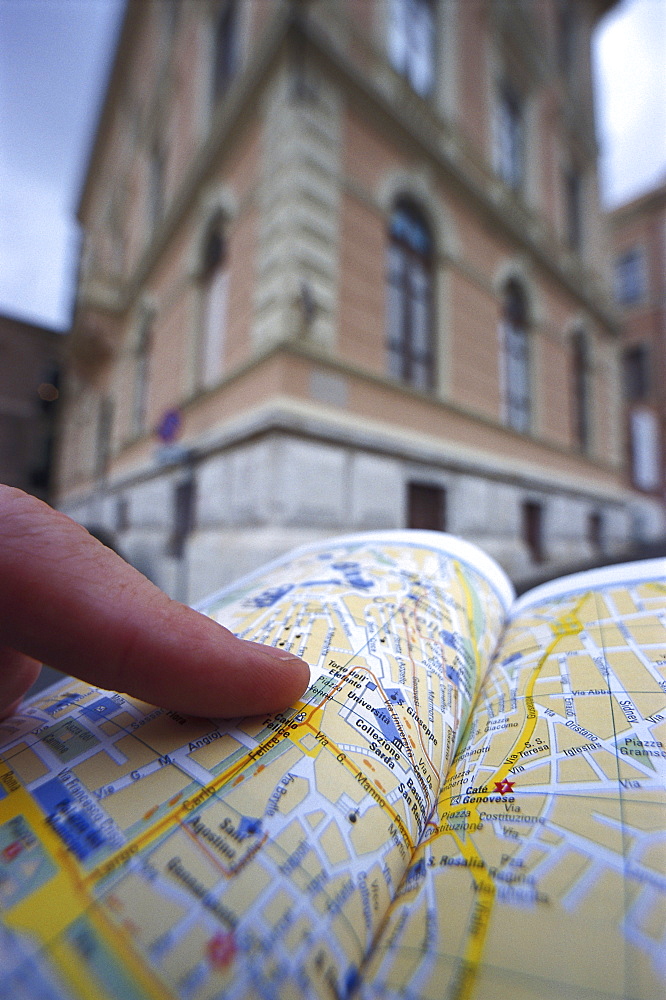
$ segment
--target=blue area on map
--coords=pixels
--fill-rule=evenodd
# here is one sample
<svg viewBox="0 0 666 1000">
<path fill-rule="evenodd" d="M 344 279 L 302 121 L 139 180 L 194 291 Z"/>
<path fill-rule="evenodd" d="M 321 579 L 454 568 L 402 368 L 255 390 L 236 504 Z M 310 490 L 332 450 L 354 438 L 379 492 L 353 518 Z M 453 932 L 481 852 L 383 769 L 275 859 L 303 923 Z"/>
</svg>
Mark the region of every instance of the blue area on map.
<svg viewBox="0 0 666 1000">
<path fill-rule="evenodd" d="M 82 696 L 79 694 L 74 693 L 68 695 L 45 709 L 46 713 L 52 716 L 60 710 L 78 701 Z"/>
<path fill-rule="evenodd" d="M 406 880 L 416 879 L 424 876 L 426 866 L 425 859 L 421 859 L 413 865 L 406 871 Z"/>
<path fill-rule="evenodd" d="M 121 709 L 119 705 L 109 697 L 103 697 L 92 703 L 82 708 L 80 713 L 91 719 L 107 718 Z"/>
<path fill-rule="evenodd" d="M 373 682 L 367 682 L 366 687 L 370 690 L 376 690 L 377 685 Z"/>
<path fill-rule="evenodd" d="M 8 793 L 4 786 L 0 785 L 0 801 L 6 797 Z"/>
<path fill-rule="evenodd" d="M 342 586 L 344 582 L 342 579 L 330 578 L 328 579 L 321 579 L 305 581 L 300 585 L 304 587 L 327 586 Z"/>
<path fill-rule="evenodd" d="M 401 745 L 403 741 L 399 733 L 393 720 L 385 709 L 374 709 L 373 711 L 375 724 L 387 741 L 392 742 L 397 741 Z M 397 704 L 403 704 L 404 700 L 402 692 L 398 689 L 386 689 L 386 693 L 391 701 Z"/>
<path fill-rule="evenodd" d="M 373 588 L 373 583 L 372 579 L 363 578 L 361 565 L 357 562 L 343 562 L 331 563 L 332 568 L 343 573 L 347 584 L 357 589 L 367 590 Z"/>
<path fill-rule="evenodd" d="M 242 816 L 238 828 L 238 834 L 243 837 L 260 833 L 262 826 L 262 819 L 257 818 Z"/>
<path fill-rule="evenodd" d="M 64 785 L 56 777 L 39 786 L 33 794 L 47 814 L 50 814 L 61 808 L 64 808 L 73 803 L 73 799 Z"/>
<path fill-rule="evenodd" d="M 447 678 L 455 684 L 457 688 L 460 688 L 460 676 L 459 672 L 452 665 L 448 664 L 446 666 L 446 672 Z"/>
<path fill-rule="evenodd" d="M 501 662 L 503 666 L 509 665 L 521 659 L 523 654 L 519 652 L 515 652 L 517 653 L 512 654 Z"/>
<path fill-rule="evenodd" d="M 396 739 L 401 746 L 403 742 L 393 720 L 389 719 L 387 721 L 385 717 L 379 715 L 375 715 L 375 723 L 386 740 L 393 743 Z"/>
<path fill-rule="evenodd" d="M 397 688 L 386 688 L 386 693 L 388 696 L 390 701 L 398 705 L 404 704 L 404 695 L 401 689 Z"/>
<path fill-rule="evenodd" d="M 49 824 L 65 843 L 69 849 L 79 860 L 83 860 L 105 843 L 105 839 L 86 814 L 79 806 L 63 783 L 56 778 L 46 782 L 32 793 L 47 814 Z"/>
<path fill-rule="evenodd" d="M 293 589 L 293 584 L 284 584 L 284 585 L 273 587 L 248 600 L 247 605 L 258 608 L 265 608 L 273 605 Z"/>
<path fill-rule="evenodd" d="M 360 979 L 359 970 L 354 966 L 350 966 L 345 975 L 343 989 L 343 996 L 351 996 L 360 985 Z"/>
<path fill-rule="evenodd" d="M 445 645 L 455 650 L 457 649 L 456 642 L 456 638 L 453 632 L 442 629 L 440 632 L 440 637 Z"/>
</svg>

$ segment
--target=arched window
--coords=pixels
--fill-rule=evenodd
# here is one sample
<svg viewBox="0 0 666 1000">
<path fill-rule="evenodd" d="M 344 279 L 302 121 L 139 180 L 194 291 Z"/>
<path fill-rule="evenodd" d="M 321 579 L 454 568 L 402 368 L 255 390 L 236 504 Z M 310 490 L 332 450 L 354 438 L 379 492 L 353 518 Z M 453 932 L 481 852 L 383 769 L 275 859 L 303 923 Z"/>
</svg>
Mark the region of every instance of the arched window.
<svg viewBox="0 0 666 1000">
<path fill-rule="evenodd" d="M 222 228 L 222 222 L 218 218 L 208 229 L 202 248 L 200 275 L 201 305 L 200 342 L 198 373 L 198 381 L 200 385 L 209 386 L 218 381 L 222 368 L 227 317 L 228 274 L 226 246 Z"/>
<path fill-rule="evenodd" d="M 590 442 L 590 370 L 589 350 L 586 335 L 581 331 L 577 331 L 572 338 L 572 396 L 573 410 L 572 414 L 573 434 L 576 444 L 584 451 L 588 449 Z"/>
<path fill-rule="evenodd" d="M 432 389 L 434 382 L 432 284 L 432 240 L 428 226 L 418 210 L 405 200 L 399 200 L 393 213 L 390 224 L 388 258 L 387 322 L 388 369 L 391 376 L 422 390 Z"/>
<path fill-rule="evenodd" d="M 503 369 L 504 379 L 504 401 L 505 419 L 508 425 L 516 430 L 525 432 L 529 429 L 531 412 L 529 341 L 526 301 L 523 289 L 519 282 L 513 279 L 507 283 L 504 293 L 502 332 Z"/>
</svg>

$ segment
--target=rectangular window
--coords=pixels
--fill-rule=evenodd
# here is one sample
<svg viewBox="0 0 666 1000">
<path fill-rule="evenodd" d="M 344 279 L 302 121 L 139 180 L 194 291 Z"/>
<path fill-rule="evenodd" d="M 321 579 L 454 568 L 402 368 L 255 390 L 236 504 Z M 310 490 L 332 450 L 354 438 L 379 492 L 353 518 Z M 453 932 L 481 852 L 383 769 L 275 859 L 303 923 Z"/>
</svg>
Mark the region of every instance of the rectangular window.
<svg viewBox="0 0 666 1000">
<path fill-rule="evenodd" d="M 577 331 L 572 338 L 572 367 L 573 441 L 585 452 L 590 445 L 591 390 L 592 386 L 588 342 L 585 334 L 581 331 Z"/>
<path fill-rule="evenodd" d="M 660 446 L 660 439 L 658 419 L 655 413 L 649 410 L 636 410 L 630 414 L 630 441 L 632 481 L 639 489 L 652 492 L 659 489 L 661 476 Z"/>
<path fill-rule="evenodd" d="M 576 65 L 575 55 L 576 51 L 577 31 L 578 26 L 577 19 L 578 12 L 572 0 L 559 0 L 556 16 L 557 46 L 557 60 L 558 68 L 565 78 L 569 78 L 575 69 Z"/>
<path fill-rule="evenodd" d="M 588 542 L 593 552 L 600 554 L 603 552 L 603 520 L 601 512 L 597 511 L 592 511 L 588 517 Z"/>
<path fill-rule="evenodd" d="M 150 372 L 150 354 L 152 338 L 152 316 L 143 316 L 135 349 L 135 375 L 134 394 L 132 414 L 132 431 L 135 435 L 139 435 L 145 430 L 147 417 L 149 382 Z"/>
<path fill-rule="evenodd" d="M 522 98 L 510 84 L 504 83 L 499 90 L 496 114 L 496 168 L 499 175 L 511 189 L 517 190 L 522 187 L 524 179 L 524 110 Z"/>
<path fill-rule="evenodd" d="M 565 172 L 564 179 L 564 189 L 566 213 L 566 236 L 569 247 L 575 251 L 580 251 L 582 247 L 583 230 L 582 225 L 582 181 L 580 173 L 573 169 Z"/>
<path fill-rule="evenodd" d="M 540 503 L 533 501 L 527 501 L 523 502 L 522 517 L 523 540 L 529 551 L 533 563 L 542 563 L 545 558 L 543 538 L 543 508 Z"/>
<path fill-rule="evenodd" d="M 407 501 L 408 501 L 407 524 L 409 528 L 427 530 L 446 531 L 446 491 L 441 487 L 415 482 L 409 482 Z"/>
<path fill-rule="evenodd" d="M 156 145 L 151 151 L 150 160 L 149 189 L 149 206 L 150 224 L 152 228 L 156 228 L 162 218 L 164 210 L 164 196 L 165 154 L 160 146 Z"/>
<path fill-rule="evenodd" d="M 212 95 L 214 104 L 224 95 L 237 72 L 239 61 L 239 40 L 237 0 L 227 0 L 226 5 L 221 8 L 216 27 L 214 45 L 212 84 Z"/>
<path fill-rule="evenodd" d="M 130 516 L 129 499 L 125 497 L 119 497 L 116 502 L 115 515 L 115 527 L 118 532 L 127 530 L 130 526 Z"/>
<path fill-rule="evenodd" d="M 615 265 L 615 291 L 617 302 L 622 305 L 632 305 L 642 300 L 646 292 L 646 285 L 645 262 L 643 250 L 639 247 L 633 247 L 616 258 Z"/>
<path fill-rule="evenodd" d="M 407 79 L 413 89 L 423 97 L 432 91 L 434 83 L 435 41 L 435 16 L 433 0 L 390 0 L 388 27 L 388 52 L 391 63 L 396 70 Z"/>
<path fill-rule="evenodd" d="M 195 501 L 196 495 L 194 478 L 191 476 L 175 484 L 173 496 L 173 527 L 169 545 L 169 554 L 176 558 L 180 558 L 184 555 L 186 539 L 194 528 L 195 516 Z"/>
<path fill-rule="evenodd" d="M 634 402 L 644 400 L 650 395 L 650 352 L 648 344 L 638 344 L 626 349 L 624 356 L 624 371 L 625 393 L 627 400 Z"/>
<path fill-rule="evenodd" d="M 111 452 L 111 445 L 114 415 L 114 404 L 112 398 L 105 396 L 101 398 L 98 414 L 95 466 L 95 475 L 99 477 L 103 476 L 107 473 Z"/>
</svg>

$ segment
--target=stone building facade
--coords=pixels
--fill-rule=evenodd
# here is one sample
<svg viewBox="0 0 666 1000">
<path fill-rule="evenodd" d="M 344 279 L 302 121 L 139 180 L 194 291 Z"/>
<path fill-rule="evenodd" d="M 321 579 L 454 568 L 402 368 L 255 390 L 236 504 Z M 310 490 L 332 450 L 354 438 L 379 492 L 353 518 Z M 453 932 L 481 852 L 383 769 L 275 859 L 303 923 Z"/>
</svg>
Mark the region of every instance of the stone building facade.
<svg viewBox="0 0 666 1000">
<path fill-rule="evenodd" d="M 627 468 L 630 485 L 666 503 L 666 182 L 614 210 L 609 216 L 614 252 L 614 292 L 622 317 L 623 360 L 626 407 Z"/>
<path fill-rule="evenodd" d="M 78 520 L 114 530 L 123 553 L 169 591 L 190 601 L 297 543 L 348 530 L 413 526 L 441 527 L 479 543 L 515 575 L 625 547 L 639 527 L 646 536 L 661 531 L 660 505 L 627 485 L 624 475 L 617 329 L 608 290 L 607 248 L 598 204 L 590 35 L 609 2 L 466 0 L 202 0 L 196 3 L 130 1 L 78 211 L 85 236 L 71 351 L 66 423 L 59 455 L 59 503 Z"/>
<path fill-rule="evenodd" d="M 64 337 L 56 331 L 6 315 L 0 315 L 0 482 L 23 490 L 46 500 L 51 500 L 52 473 L 61 363 Z"/>
</svg>

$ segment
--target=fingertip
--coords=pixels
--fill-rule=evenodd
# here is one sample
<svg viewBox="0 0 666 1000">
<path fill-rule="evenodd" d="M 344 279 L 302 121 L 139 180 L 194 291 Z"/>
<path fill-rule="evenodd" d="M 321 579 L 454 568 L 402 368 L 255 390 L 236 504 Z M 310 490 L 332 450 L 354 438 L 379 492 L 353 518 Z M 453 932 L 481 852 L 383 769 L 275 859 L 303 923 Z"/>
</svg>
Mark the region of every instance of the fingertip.
<svg viewBox="0 0 666 1000">
<path fill-rule="evenodd" d="M 41 671 L 41 664 L 34 660 L 11 648 L 0 646 L 0 720 L 4 719 L 15 713 L 22 701 Z"/>
<path fill-rule="evenodd" d="M 190 685 L 186 695 L 182 687 L 179 696 L 180 709 L 192 714 L 223 718 L 237 718 L 284 711 L 297 702 L 305 692 L 310 682 L 310 666 L 299 657 L 282 649 L 239 638 L 223 627 L 218 626 L 215 654 L 208 662 L 204 671 L 190 674 Z"/>
<path fill-rule="evenodd" d="M 246 660 L 243 678 L 246 682 L 238 693 L 239 705 L 242 700 L 248 702 L 242 711 L 251 713 L 280 711 L 288 708 L 301 698 L 309 686 L 311 678 L 311 671 L 308 663 L 296 655 L 282 649 L 247 640 L 238 640 L 244 649 L 238 651 L 238 656 Z"/>
<path fill-rule="evenodd" d="M 274 670 L 280 674 L 280 683 L 279 692 L 285 701 L 281 708 L 287 707 L 302 696 L 310 685 L 311 677 L 311 670 L 309 664 L 301 658 L 291 653 L 271 647 L 264 646 L 261 653 L 267 657 Z"/>
</svg>

